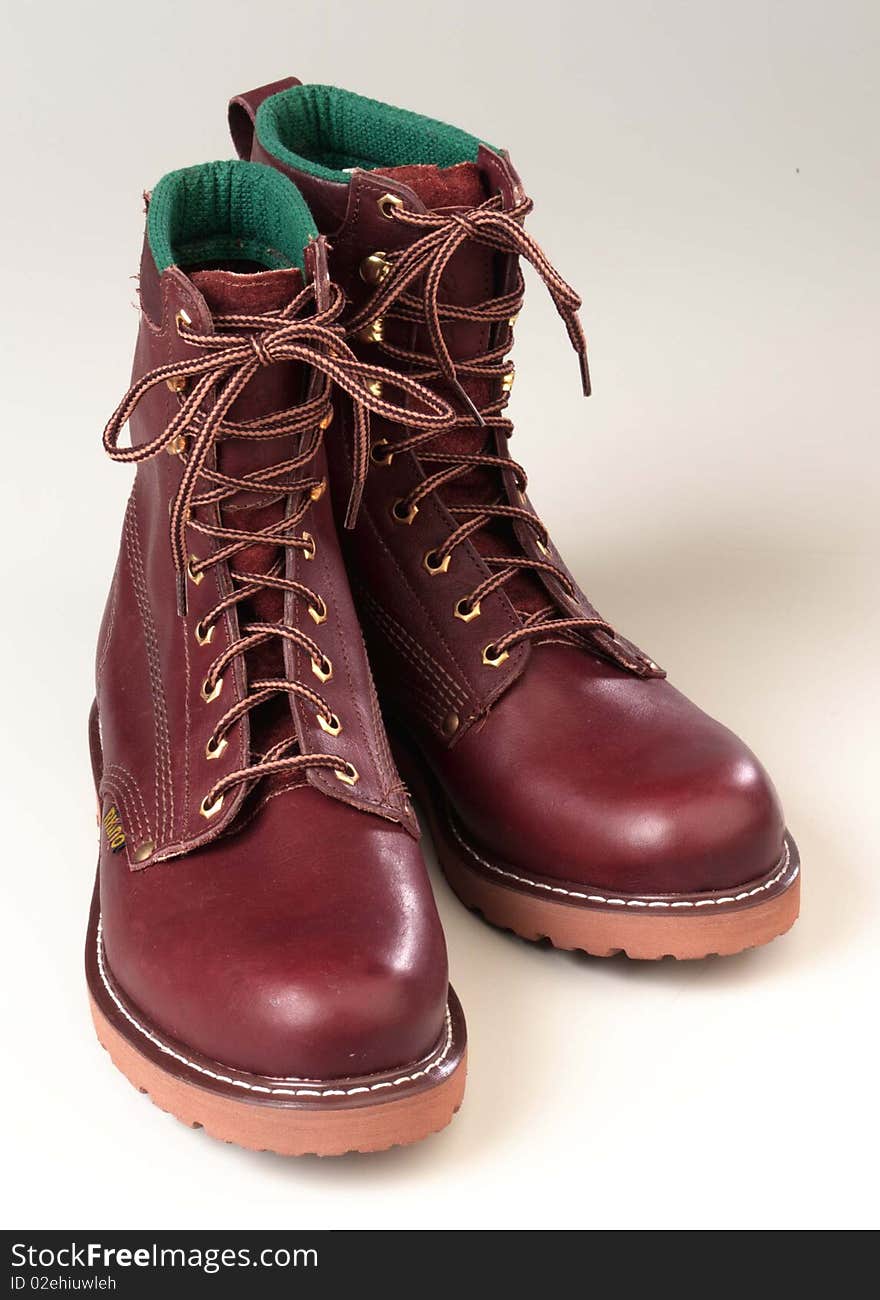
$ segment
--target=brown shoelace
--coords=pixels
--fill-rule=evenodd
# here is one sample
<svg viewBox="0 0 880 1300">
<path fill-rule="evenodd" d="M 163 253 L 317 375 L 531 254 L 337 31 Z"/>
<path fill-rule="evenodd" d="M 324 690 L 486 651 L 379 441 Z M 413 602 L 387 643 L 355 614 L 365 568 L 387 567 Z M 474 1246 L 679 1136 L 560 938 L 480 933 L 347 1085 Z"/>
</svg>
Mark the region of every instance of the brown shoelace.
<svg viewBox="0 0 880 1300">
<path fill-rule="evenodd" d="M 513 342 L 512 328 L 523 301 L 524 283 L 518 266 L 513 290 L 468 307 L 439 301 L 443 275 L 453 255 L 467 241 L 523 258 L 533 266 L 550 293 L 580 363 L 583 391 L 588 396 L 590 385 L 584 335 L 577 314 L 582 302 L 521 225 L 533 206 L 528 198 L 506 211 L 497 196 L 468 211 L 454 214 L 420 213 L 388 207 L 388 218 L 426 232 L 401 253 L 384 255 L 388 267 L 366 304 L 346 323 L 349 337 L 361 334 L 382 316 L 427 328 L 432 351 L 425 353 L 394 345 L 383 338 L 373 339 L 384 355 L 401 364 L 423 385 L 447 384 L 468 410 L 455 419 L 455 429 L 481 426 L 510 438 L 514 426 L 504 413 L 514 368 L 505 360 Z M 384 459 L 406 451 L 416 452 L 423 463 L 441 464 L 395 507 L 403 520 L 412 515 L 422 499 L 478 467 L 512 473 L 524 498 L 527 475 L 518 463 L 486 451 L 474 453 L 430 449 L 429 443 L 445 430 L 423 426 L 419 432 L 386 445 Z M 532 511 L 500 501 L 445 507 L 463 521 L 432 555 L 431 562 L 440 568 L 459 544 L 497 518 L 520 522 L 533 532 L 540 550 L 549 555 L 547 530 Z M 458 605 L 462 615 L 478 613 L 480 601 L 509 582 L 518 571 L 545 572 L 575 599 L 577 594 L 568 575 L 548 558 L 485 555 L 481 558 L 494 572 Z M 549 633 L 570 634 L 614 631 L 601 618 L 553 617 L 555 609 L 548 607 L 523 616 L 523 626 L 487 648 L 488 662 L 500 663 L 518 642 Z M 443 322 L 507 327 L 499 344 L 471 359 L 452 359 L 443 334 Z M 462 385 L 464 379 L 483 381 L 497 395 L 478 407 Z M 372 452 L 381 462 L 381 443 Z"/>
<path fill-rule="evenodd" d="M 185 466 L 170 508 L 170 542 L 177 580 L 179 614 L 187 613 L 187 582 L 200 583 L 207 571 L 258 544 L 301 550 L 308 559 L 314 554 L 314 538 L 300 527 L 313 501 L 321 498 L 326 482 L 301 474 L 314 459 L 332 417 L 331 393 L 334 385 L 349 394 L 355 411 L 354 487 L 348 513 L 356 513 L 369 458 L 369 411 L 411 427 L 427 427 L 438 433 L 454 426 L 455 414 L 449 404 L 414 379 L 359 360 L 344 341 L 338 319 L 345 303 L 340 290 L 331 284 L 328 305 L 318 309 L 314 286 L 309 284 L 282 309 L 259 314 L 218 314 L 213 317 L 216 333 L 198 333 L 183 312 L 177 319 L 178 334 L 201 355 L 159 366 L 133 384 L 106 426 L 103 446 L 114 461 L 140 464 L 167 449 L 179 450 Z M 321 378 L 316 391 L 297 406 L 260 418 L 237 422 L 226 418 L 230 408 L 261 368 L 277 362 L 300 362 Z M 332 768 L 340 779 L 352 785 L 359 777 L 353 765 L 334 755 L 290 753 L 297 743 L 295 734 L 278 742 L 256 762 L 219 779 L 201 802 L 205 817 L 217 814 L 227 790 L 267 775 L 310 767 Z M 298 627 L 285 622 L 253 622 L 239 629 L 240 635 L 211 663 L 201 690 L 206 701 L 219 696 L 225 669 L 237 658 L 275 637 L 295 643 L 308 655 L 318 681 L 328 680 L 332 669 L 316 642 Z M 196 637 L 207 645 L 221 616 L 265 587 L 294 595 L 318 624 L 328 615 L 324 599 L 307 586 L 281 575 L 277 564 L 266 574 L 227 569 L 234 586 L 197 624 Z M 227 746 L 226 734 L 241 716 L 278 694 L 292 694 L 309 701 L 331 735 L 339 731 L 338 721 L 321 693 L 301 682 L 276 677 L 250 681 L 248 694 L 231 707 L 218 722 L 207 747 L 214 758 Z M 223 473 L 207 464 L 217 440 L 286 438 L 305 434 L 307 443 L 297 456 L 238 477 Z M 216 506 L 238 493 L 258 492 L 291 498 L 291 513 L 259 530 L 236 528 L 194 517 L 197 510 Z M 145 445 L 123 448 L 117 444 L 123 428 L 143 396 L 164 382 L 178 392 L 180 408 L 163 432 Z M 188 528 L 217 544 L 204 559 L 188 553 Z M 417 402 L 418 410 L 391 403 L 376 392 L 389 385 Z M 185 434 L 192 440 L 185 451 Z"/>
</svg>

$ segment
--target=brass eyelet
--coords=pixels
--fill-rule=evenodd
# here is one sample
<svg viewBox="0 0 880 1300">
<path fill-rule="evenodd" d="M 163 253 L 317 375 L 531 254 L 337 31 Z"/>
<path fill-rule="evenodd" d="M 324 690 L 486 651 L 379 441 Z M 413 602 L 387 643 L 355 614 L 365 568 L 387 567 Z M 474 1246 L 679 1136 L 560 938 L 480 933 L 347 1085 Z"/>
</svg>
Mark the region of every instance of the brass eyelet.
<svg viewBox="0 0 880 1300">
<path fill-rule="evenodd" d="M 491 643 L 483 649 L 482 656 L 482 660 L 483 664 L 494 668 L 498 667 L 502 664 L 509 658 L 509 653 L 505 650 L 498 654 L 495 646 Z"/>
<path fill-rule="evenodd" d="M 228 746 L 228 739 L 224 737 L 214 743 L 211 739 L 206 743 L 205 753 L 207 760 L 214 760 L 220 757 Z"/>
<path fill-rule="evenodd" d="M 326 655 L 322 655 L 320 659 L 312 659 L 311 664 L 312 670 L 314 674 L 322 683 L 327 681 L 332 677 L 333 671 L 332 661 Z"/>
<path fill-rule="evenodd" d="M 180 334 L 182 325 L 188 326 L 192 326 L 192 321 L 189 315 L 184 309 L 181 309 L 176 312 L 175 321 L 177 333 Z"/>
<path fill-rule="evenodd" d="M 428 573 L 434 576 L 448 571 L 452 555 L 448 553 L 441 558 L 437 556 L 437 552 L 432 550 L 425 553 L 423 560 L 423 564 Z"/>
<path fill-rule="evenodd" d="M 403 200 L 398 196 L 390 193 L 386 193 L 377 200 L 377 206 L 382 216 L 387 219 L 391 219 L 393 212 L 401 209 L 405 206 Z"/>
<path fill-rule="evenodd" d="M 194 632 L 197 643 L 201 646 L 207 645 L 211 643 L 213 639 L 216 625 L 212 624 L 206 628 L 201 620 L 195 624 Z"/>
<path fill-rule="evenodd" d="M 418 506 L 414 504 L 406 507 L 406 503 L 402 500 L 398 500 L 391 506 L 391 514 L 396 523 L 411 525 L 415 517 L 418 513 Z"/>
<path fill-rule="evenodd" d="M 168 455 L 181 455 L 187 448 L 186 435 L 180 434 L 174 437 L 166 446 L 165 450 Z"/>
<path fill-rule="evenodd" d="M 178 375 L 169 377 L 166 381 L 166 387 L 171 391 L 175 393 L 180 393 L 185 390 L 187 383 L 187 376 Z"/>
<path fill-rule="evenodd" d="M 377 285 L 381 283 L 391 271 L 391 264 L 387 256 L 383 251 L 377 250 L 365 258 L 360 264 L 359 273 L 362 279 L 368 284 Z"/>
<path fill-rule="evenodd" d="M 541 540 L 536 538 L 536 545 L 538 549 L 544 557 L 549 557 L 551 553 L 549 548 Z"/>
<path fill-rule="evenodd" d="M 352 763 L 346 762 L 343 770 L 335 769 L 335 774 L 337 779 L 349 785 L 355 785 L 359 779 L 359 773 Z"/>
<path fill-rule="evenodd" d="M 381 398 L 383 393 L 383 388 L 382 381 L 377 379 L 367 382 L 367 389 L 371 395 L 377 398 Z"/>
<path fill-rule="evenodd" d="M 323 431 L 330 427 L 333 421 L 335 412 L 333 406 L 331 406 L 319 422 L 319 428 Z"/>
<path fill-rule="evenodd" d="M 387 466 L 391 464 L 393 459 L 394 453 L 391 451 L 383 452 L 382 449 L 390 447 L 387 439 L 380 439 L 372 444 L 370 453 L 372 461 L 378 465 Z"/>
<path fill-rule="evenodd" d="M 302 553 L 305 560 L 311 561 L 315 557 L 316 551 L 316 544 L 312 535 L 308 532 L 304 531 L 302 534 L 302 539 L 306 544 Z"/>
<path fill-rule="evenodd" d="M 338 735 L 342 730 L 342 725 L 337 715 L 331 713 L 329 719 L 322 714 L 317 715 L 318 724 L 323 731 L 332 736 Z"/>
<path fill-rule="evenodd" d="M 322 479 L 321 482 L 315 485 L 311 488 L 309 493 L 311 501 L 316 502 L 322 498 L 326 489 L 327 485 L 326 479 Z"/>
<path fill-rule="evenodd" d="M 308 612 L 315 624 L 320 625 L 326 621 L 328 612 L 326 604 L 322 598 L 318 597 L 319 604 L 315 606 L 310 603 L 308 605 Z"/>
<path fill-rule="evenodd" d="M 207 677 L 201 687 L 201 693 L 202 699 L 206 702 L 212 702 L 218 698 L 223 688 L 223 677 L 219 676 L 212 687 Z"/>
<path fill-rule="evenodd" d="M 515 379 L 515 370 L 512 365 L 504 374 L 501 381 L 501 390 L 504 395 L 509 395 L 513 387 Z"/>
<path fill-rule="evenodd" d="M 470 622 L 479 616 L 481 612 L 481 606 L 479 600 L 471 605 L 467 598 L 463 598 L 456 603 L 454 610 L 455 617 L 466 623 Z"/>
<path fill-rule="evenodd" d="M 199 808 L 200 814 L 207 819 L 214 817 L 220 810 L 224 801 L 224 797 L 222 793 L 209 803 L 207 796 L 201 801 Z"/>
<path fill-rule="evenodd" d="M 384 338 L 384 318 L 380 316 L 374 320 L 357 332 L 356 336 L 359 341 L 369 344 L 377 344 L 383 342 Z"/>
<path fill-rule="evenodd" d="M 155 843 L 149 839 L 137 846 L 132 855 L 132 860 L 136 863 L 140 863 L 146 861 L 155 851 Z"/>
<path fill-rule="evenodd" d="M 519 318 L 519 311 L 509 318 L 508 324 L 511 329 L 515 326 Z"/>
<path fill-rule="evenodd" d="M 197 570 L 193 567 L 199 563 L 198 557 L 190 555 L 187 562 L 187 574 L 189 578 L 196 586 L 200 585 L 204 577 L 204 572 Z"/>
</svg>

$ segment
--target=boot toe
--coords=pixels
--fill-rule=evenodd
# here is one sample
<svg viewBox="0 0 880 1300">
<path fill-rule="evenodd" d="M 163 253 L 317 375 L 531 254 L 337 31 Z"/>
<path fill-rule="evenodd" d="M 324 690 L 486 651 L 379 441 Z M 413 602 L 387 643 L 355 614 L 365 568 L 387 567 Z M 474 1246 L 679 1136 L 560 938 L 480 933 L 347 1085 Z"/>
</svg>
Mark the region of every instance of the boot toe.
<svg viewBox="0 0 880 1300">
<path fill-rule="evenodd" d="M 278 1078 L 329 1080 L 378 1073 L 415 1062 L 435 1048 L 444 1027 L 448 985 L 445 943 L 419 846 L 405 829 L 336 803 L 307 786 L 267 803 L 260 819 L 240 836 L 218 841 L 190 857 L 159 865 L 116 892 L 109 869 L 102 881 L 105 946 L 110 972 L 150 1027 L 212 1060 L 246 1072 Z M 149 932 L 138 921 L 137 887 L 152 890 L 153 910 Z M 176 891 L 159 889 L 158 873 L 176 873 Z"/>
</svg>

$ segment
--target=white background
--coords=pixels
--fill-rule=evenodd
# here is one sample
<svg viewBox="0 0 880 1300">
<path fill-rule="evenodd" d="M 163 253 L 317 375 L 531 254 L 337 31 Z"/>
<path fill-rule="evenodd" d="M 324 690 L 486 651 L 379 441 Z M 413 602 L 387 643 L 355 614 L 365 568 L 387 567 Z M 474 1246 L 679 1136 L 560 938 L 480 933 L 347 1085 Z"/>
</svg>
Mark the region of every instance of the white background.
<svg viewBox="0 0 880 1300">
<path fill-rule="evenodd" d="M 739 0 L 497 3 L 339 0 L 53 5 L 18 2 L 4 24 L 3 358 L 2 779 L 4 1225 L 22 1227 L 275 1227 L 346 1226 L 700 1228 L 856 1227 L 877 1224 L 877 767 L 878 265 L 878 9 L 875 3 Z M 98 1048 L 88 1019 L 80 959 L 95 860 L 94 803 L 85 744 L 95 638 L 114 559 L 130 474 L 102 458 L 100 429 L 129 381 L 143 189 L 172 167 L 224 156 L 227 95 L 288 73 L 341 85 L 449 120 L 509 148 L 538 206 L 529 227 L 582 293 L 596 395 L 584 404 L 563 330 L 533 280 L 518 332 L 515 453 L 530 469 L 534 499 L 597 607 L 668 668 L 674 681 L 742 734 L 774 773 L 804 858 L 803 917 L 793 933 L 760 952 L 697 964 L 605 962 L 546 951 L 491 930 L 463 910 L 436 876 L 456 987 L 468 1014 L 472 1061 L 465 1107 L 449 1131 L 412 1149 L 322 1162 L 243 1153 L 185 1129 L 137 1095 Z"/>
</svg>

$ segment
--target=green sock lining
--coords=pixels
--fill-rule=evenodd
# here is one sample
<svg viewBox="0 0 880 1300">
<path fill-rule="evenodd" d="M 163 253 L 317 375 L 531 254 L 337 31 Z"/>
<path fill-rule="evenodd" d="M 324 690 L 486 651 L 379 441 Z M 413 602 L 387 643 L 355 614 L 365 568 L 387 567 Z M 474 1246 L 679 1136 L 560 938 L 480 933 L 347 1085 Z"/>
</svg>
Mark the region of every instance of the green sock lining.
<svg viewBox="0 0 880 1300">
<path fill-rule="evenodd" d="M 159 273 L 171 265 L 190 266 L 205 262 L 252 261 L 271 269 L 304 266 L 303 247 L 318 234 L 310 210 L 292 182 L 270 167 L 237 161 L 219 161 L 176 171 L 163 176 L 151 194 L 147 219 L 148 241 Z"/>
<path fill-rule="evenodd" d="M 476 160 L 481 141 L 456 127 L 331 86 L 305 85 L 284 90 L 264 101 L 257 113 L 257 131 L 261 144 L 274 157 L 292 167 L 330 181 L 347 184 L 351 178 L 347 168 L 377 169 L 412 164 L 432 164 L 443 167 Z"/>
</svg>

